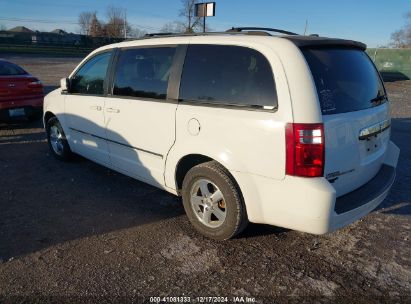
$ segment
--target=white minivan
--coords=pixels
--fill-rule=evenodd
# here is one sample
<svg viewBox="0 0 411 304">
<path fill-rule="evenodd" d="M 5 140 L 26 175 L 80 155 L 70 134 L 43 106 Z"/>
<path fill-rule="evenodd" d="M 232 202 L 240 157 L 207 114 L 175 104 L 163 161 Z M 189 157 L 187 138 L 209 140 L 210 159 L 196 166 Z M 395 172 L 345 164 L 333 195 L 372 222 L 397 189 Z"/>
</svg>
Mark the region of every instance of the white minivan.
<svg viewBox="0 0 411 304">
<path fill-rule="evenodd" d="M 182 197 L 185 210 L 193 226 L 204 235 L 219 240 L 231 238 L 243 230 L 248 222 L 269 224 L 315 234 L 323 234 L 352 223 L 376 208 L 386 197 L 394 181 L 399 149 L 390 140 L 390 110 L 383 82 L 373 63 L 364 51 L 366 46 L 359 42 L 313 36 L 302 36 L 283 31 L 278 35 L 270 35 L 272 29 L 236 28 L 227 32 L 184 35 L 152 35 L 142 39 L 114 44 L 97 49 L 84 59 L 68 78 L 61 81 L 61 86 L 46 97 L 44 104 L 44 122 L 51 151 L 59 160 L 68 160 L 74 152 L 102 165 Z"/>
</svg>

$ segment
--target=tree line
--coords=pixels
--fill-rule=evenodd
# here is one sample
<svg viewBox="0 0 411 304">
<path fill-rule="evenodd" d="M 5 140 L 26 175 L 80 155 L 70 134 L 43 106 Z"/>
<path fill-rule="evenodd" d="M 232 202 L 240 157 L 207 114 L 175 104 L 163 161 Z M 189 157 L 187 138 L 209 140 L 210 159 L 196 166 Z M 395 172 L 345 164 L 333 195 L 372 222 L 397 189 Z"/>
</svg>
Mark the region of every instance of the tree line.
<svg viewBox="0 0 411 304">
<path fill-rule="evenodd" d="M 79 14 L 78 23 L 80 27 L 80 34 L 92 37 L 125 38 L 137 38 L 145 35 L 147 32 L 141 29 L 136 26 L 132 26 L 127 20 L 126 9 L 118 7 L 111 6 L 107 8 L 105 16 L 106 20 L 102 20 L 97 17 L 97 11 L 86 11 Z M 185 32 L 190 33 L 200 31 L 202 28 L 201 18 L 195 16 L 195 5 L 199 0 L 181 0 L 181 8 L 179 12 L 179 17 L 182 19 L 164 24 L 160 31 L 166 33 L 180 33 Z"/>
<path fill-rule="evenodd" d="M 118 7 L 111 6 L 107 8 L 106 15 L 107 21 L 105 22 L 97 18 L 97 11 L 88 11 L 80 13 L 78 19 L 78 23 L 80 27 L 80 34 L 93 37 L 123 38 L 126 37 L 137 37 L 141 34 L 139 29 L 131 26 L 127 20 L 126 15 L 126 10 Z"/>
</svg>

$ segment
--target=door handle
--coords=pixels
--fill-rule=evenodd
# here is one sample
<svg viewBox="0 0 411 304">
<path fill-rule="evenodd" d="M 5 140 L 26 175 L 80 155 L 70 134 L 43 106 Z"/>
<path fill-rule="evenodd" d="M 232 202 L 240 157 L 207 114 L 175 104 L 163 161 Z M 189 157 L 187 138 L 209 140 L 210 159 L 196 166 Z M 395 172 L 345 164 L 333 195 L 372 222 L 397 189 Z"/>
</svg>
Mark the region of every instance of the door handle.
<svg viewBox="0 0 411 304">
<path fill-rule="evenodd" d="M 90 106 L 90 109 L 100 111 L 102 110 L 102 107 L 100 106 Z"/>
<path fill-rule="evenodd" d="M 111 108 L 107 108 L 106 111 L 106 112 L 113 113 L 119 113 L 120 111 L 120 109 Z"/>
</svg>

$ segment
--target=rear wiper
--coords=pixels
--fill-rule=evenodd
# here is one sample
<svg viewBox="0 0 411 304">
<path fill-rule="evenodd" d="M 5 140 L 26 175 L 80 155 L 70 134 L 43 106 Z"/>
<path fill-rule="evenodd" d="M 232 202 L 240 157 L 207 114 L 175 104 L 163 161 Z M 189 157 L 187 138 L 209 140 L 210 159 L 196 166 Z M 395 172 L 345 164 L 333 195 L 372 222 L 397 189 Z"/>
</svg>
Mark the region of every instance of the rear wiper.
<svg viewBox="0 0 411 304">
<path fill-rule="evenodd" d="M 382 100 L 383 101 L 387 99 L 387 95 L 385 94 L 381 94 L 381 96 L 379 92 L 378 95 L 374 98 L 369 101 L 372 103 L 376 103 L 380 104 Z"/>
</svg>

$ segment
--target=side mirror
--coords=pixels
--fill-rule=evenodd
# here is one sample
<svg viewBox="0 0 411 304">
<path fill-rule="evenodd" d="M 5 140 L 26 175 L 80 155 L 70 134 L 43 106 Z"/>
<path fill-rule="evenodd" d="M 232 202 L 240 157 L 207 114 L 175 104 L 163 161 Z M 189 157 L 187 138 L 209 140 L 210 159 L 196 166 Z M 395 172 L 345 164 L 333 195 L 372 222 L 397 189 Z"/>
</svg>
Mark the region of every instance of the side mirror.
<svg viewBox="0 0 411 304">
<path fill-rule="evenodd" d="M 60 83 L 61 91 L 65 93 L 69 92 L 70 86 L 70 82 L 69 78 L 62 78 L 60 81 Z"/>
</svg>

